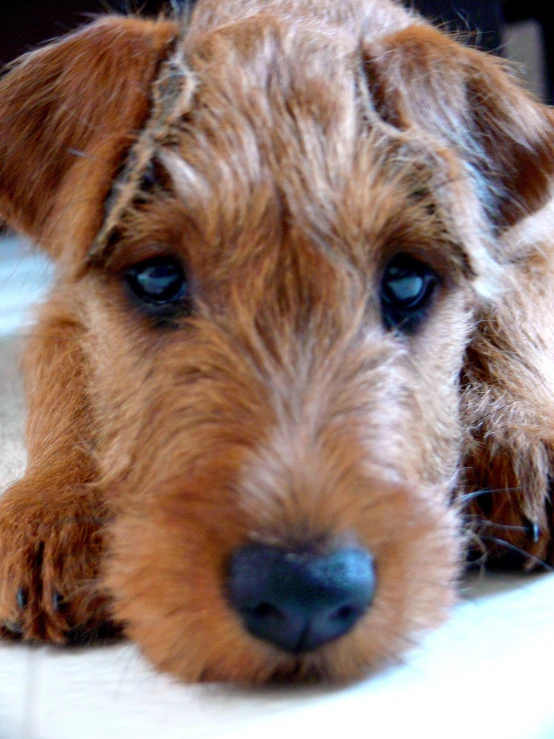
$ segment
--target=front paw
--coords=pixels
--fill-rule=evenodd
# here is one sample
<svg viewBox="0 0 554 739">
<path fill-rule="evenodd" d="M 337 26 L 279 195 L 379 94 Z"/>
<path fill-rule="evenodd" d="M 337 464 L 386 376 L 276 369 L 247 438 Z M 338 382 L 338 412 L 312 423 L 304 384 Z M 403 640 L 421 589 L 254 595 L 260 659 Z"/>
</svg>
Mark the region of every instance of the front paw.
<svg viewBox="0 0 554 739">
<path fill-rule="evenodd" d="M 99 583 L 99 567 L 103 544 L 103 531 L 107 515 L 93 493 L 85 487 L 74 486 L 51 492 L 52 478 L 47 482 L 25 478 L 0 496 L 0 636 L 28 640 L 42 640 L 60 643 L 72 642 L 112 633 L 116 629 L 110 621 L 108 600 Z"/>
</svg>

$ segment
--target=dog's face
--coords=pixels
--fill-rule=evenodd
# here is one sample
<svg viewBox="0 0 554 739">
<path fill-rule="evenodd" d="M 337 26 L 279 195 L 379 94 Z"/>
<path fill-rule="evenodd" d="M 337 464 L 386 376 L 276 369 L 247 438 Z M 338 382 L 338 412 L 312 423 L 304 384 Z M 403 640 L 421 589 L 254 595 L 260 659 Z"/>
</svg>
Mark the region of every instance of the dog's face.
<svg viewBox="0 0 554 739">
<path fill-rule="evenodd" d="M 91 98 L 87 112 L 103 135 L 75 133 L 71 115 L 50 112 L 50 146 L 81 151 L 61 171 L 61 184 L 32 197 L 5 186 L 4 211 L 41 240 L 60 262 L 59 301 L 72 301 L 83 327 L 101 485 L 117 510 L 104 571 L 118 614 L 154 664 L 188 680 L 215 679 L 255 682 L 281 677 L 351 679 L 376 663 L 398 655 L 416 632 L 440 622 L 453 601 L 462 539 L 453 503 L 461 452 L 460 377 L 476 308 L 501 288 L 502 262 L 497 236 L 545 199 L 548 119 L 489 61 L 420 24 L 402 30 L 408 18 L 384 3 L 378 13 L 395 25 L 384 37 L 365 34 L 359 18 L 372 8 L 352 7 L 343 20 L 294 21 L 275 11 L 218 26 L 206 1 L 188 33 L 176 42 L 173 24 L 116 20 L 79 35 L 76 50 L 94 68 L 99 38 L 108 37 L 120 70 L 129 99 L 104 102 L 99 78 L 79 81 Z M 158 119 L 143 90 L 151 86 L 171 42 L 173 89 L 158 85 Z M 74 40 L 27 61 L 51 67 Z M 326 587 L 334 592 L 316 607 L 304 593 Z M 132 45 L 143 49 L 144 62 L 128 57 Z M 64 141 L 58 143 L 55 124 L 63 116 Z M 528 124 L 518 128 L 518 116 L 525 108 Z M 118 170 L 134 140 L 129 165 Z M 118 73 L 106 61 L 103 76 Z"/>
</svg>

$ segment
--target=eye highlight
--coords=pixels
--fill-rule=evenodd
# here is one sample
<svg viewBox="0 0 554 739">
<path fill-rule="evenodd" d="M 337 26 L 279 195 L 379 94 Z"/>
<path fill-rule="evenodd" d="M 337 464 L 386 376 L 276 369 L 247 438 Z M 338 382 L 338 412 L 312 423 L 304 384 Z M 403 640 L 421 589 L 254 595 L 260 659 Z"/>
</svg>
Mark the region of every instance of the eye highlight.
<svg viewBox="0 0 554 739">
<path fill-rule="evenodd" d="M 429 266 L 407 254 L 397 254 L 388 264 L 385 269 L 381 280 L 380 291 L 381 310 L 384 324 L 389 329 L 395 329 L 407 334 L 414 333 L 426 317 L 434 292 L 440 281 L 438 274 Z"/>
<path fill-rule="evenodd" d="M 128 292 L 143 311 L 154 318 L 167 319 L 190 313 L 191 299 L 188 281 L 182 263 L 174 256 L 157 256 L 134 265 L 125 271 L 124 277 Z"/>
</svg>

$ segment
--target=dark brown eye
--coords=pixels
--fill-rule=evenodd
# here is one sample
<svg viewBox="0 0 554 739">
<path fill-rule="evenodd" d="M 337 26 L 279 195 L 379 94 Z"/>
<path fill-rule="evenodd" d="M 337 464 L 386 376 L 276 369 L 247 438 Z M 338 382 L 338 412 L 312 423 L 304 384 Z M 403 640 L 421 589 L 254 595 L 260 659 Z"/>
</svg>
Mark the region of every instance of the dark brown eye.
<svg viewBox="0 0 554 739">
<path fill-rule="evenodd" d="M 440 280 L 438 274 L 426 264 L 406 254 L 398 254 L 390 261 L 385 269 L 381 282 L 380 294 L 382 315 L 385 326 L 390 329 L 397 329 L 404 333 L 413 333 L 425 319 L 433 295 Z"/>
<path fill-rule="evenodd" d="M 139 305 L 147 314 L 164 319 L 174 317 L 180 314 L 190 312 L 190 294 L 188 281 L 183 266 L 179 260 L 172 256 L 160 256 L 138 263 L 127 270 L 124 275 L 128 290 Z"/>
</svg>

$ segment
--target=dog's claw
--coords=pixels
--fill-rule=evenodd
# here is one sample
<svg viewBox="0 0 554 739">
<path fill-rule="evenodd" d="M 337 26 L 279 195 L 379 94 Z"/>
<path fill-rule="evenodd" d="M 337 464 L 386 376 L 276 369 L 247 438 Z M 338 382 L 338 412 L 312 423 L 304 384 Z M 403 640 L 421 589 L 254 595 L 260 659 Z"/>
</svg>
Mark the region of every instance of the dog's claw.
<svg viewBox="0 0 554 739">
<path fill-rule="evenodd" d="M 27 591 L 23 588 L 19 588 L 16 595 L 16 599 L 18 610 L 24 610 L 28 603 L 28 596 Z"/>
<path fill-rule="evenodd" d="M 65 602 L 63 596 L 59 592 L 55 592 L 52 597 L 52 607 L 55 612 L 59 612 L 63 610 Z"/>
<path fill-rule="evenodd" d="M 529 521 L 527 525 L 527 531 L 529 539 L 534 543 L 538 543 L 539 539 L 540 539 L 541 533 L 539 526 L 534 522 Z"/>
<path fill-rule="evenodd" d="M 21 624 L 17 622 L 13 621 L 7 621 L 3 623 L 3 628 L 11 634 L 18 636 L 23 634 L 24 630 Z"/>
</svg>

